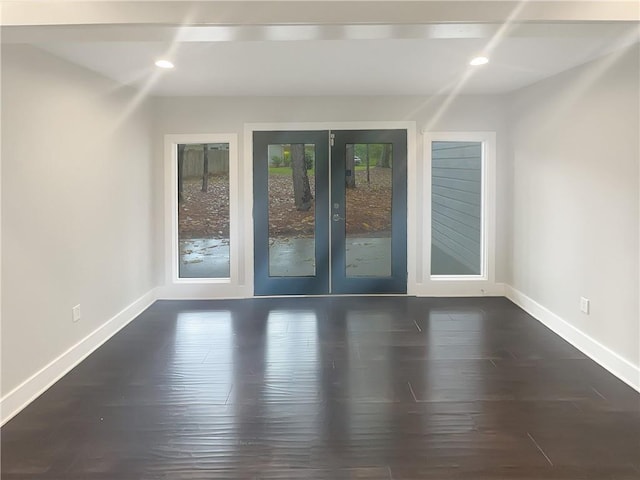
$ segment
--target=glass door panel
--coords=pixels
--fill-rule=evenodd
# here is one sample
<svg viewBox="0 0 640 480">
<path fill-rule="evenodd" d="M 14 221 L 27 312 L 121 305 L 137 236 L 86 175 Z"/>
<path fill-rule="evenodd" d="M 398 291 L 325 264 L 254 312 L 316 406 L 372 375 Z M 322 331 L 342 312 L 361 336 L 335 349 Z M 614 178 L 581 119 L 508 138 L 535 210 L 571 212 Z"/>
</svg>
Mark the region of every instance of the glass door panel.
<svg viewBox="0 0 640 480">
<path fill-rule="evenodd" d="M 275 132 L 254 132 L 253 142 L 254 170 L 254 292 L 258 295 L 301 294 L 316 294 L 329 293 L 328 254 L 328 131 L 303 131 Z"/>
<path fill-rule="evenodd" d="M 405 130 L 365 130 L 361 131 L 338 131 L 331 134 L 334 144 L 329 152 L 330 131 L 295 131 L 253 132 L 254 220 L 254 291 L 256 295 L 311 294 L 406 293 L 407 270 L 406 265 L 406 188 L 407 134 Z"/>
<path fill-rule="evenodd" d="M 347 277 L 390 277 L 392 254 L 391 242 L 392 232 L 392 199 L 393 183 L 392 179 L 393 157 L 393 143 L 383 144 L 347 144 L 345 150 L 346 155 L 345 162 L 345 257 L 346 269 L 345 273 Z"/>
<path fill-rule="evenodd" d="M 268 213 L 269 237 L 269 277 L 316 276 L 315 255 L 315 144 L 268 144 L 269 167 L 268 172 L 268 195 L 269 209 Z"/>
<path fill-rule="evenodd" d="M 407 139 L 405 130 L 334 131 L 334 143 L 331 153 L 331 201 L 332 211 L 331 234 L 332 256 L 332 293 L 406 293 L 406 202 L 406 175 Z"/>
</svg>

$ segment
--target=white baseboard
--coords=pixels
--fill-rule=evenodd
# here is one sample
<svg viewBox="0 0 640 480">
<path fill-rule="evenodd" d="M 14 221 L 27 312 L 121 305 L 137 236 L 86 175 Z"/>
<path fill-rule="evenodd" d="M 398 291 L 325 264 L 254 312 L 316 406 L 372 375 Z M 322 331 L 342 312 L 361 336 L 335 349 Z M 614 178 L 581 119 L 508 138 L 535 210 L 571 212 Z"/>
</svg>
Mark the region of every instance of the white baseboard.
<svg viewBox="0 0 640 480">
<path fill-rule="evenodd" d="M 505 285 L 502 283 L 493 283 L 485 281 L 455 281 L 439 280 L 437 281 L 432 281 L 427 284 L 419 284 L 416 289 L 416 296 L 421 297 L 480 297 L 484 296 L 491 297 L 500 297 L 505 296 Z"/>
<path fill-rule="evenodd" d="M 245 286 L 241 286 L 222 283 L 185 283 L 183 284 L 173 284 L 162 286 L 156 288 L 156 299 L 167 300 L 189 300 L 240 299 L 252 298 L 252 292 Z"/>
<path fill-rule="evenodd" d="M 188 298 L 193 296 L 161 289 L 152 289 L 110 319 L 101 326 L 3 397 L 0 401 L 0 426 L 12 418 L 72 369 L 146 309 L 158 298 Z M 524 310 L 606 369 L 636 390 L 640 392 L 640 368 L 623 358 L 515 288 L 505 284 L 497 284 L 483 293 L 489 296 L 505 296 Z M 476 288 L 450 296 L 479 296 Z M 248 296 L 238 293 L 238 297 L 243 298 Z"/>
<path fill-rule="evenodd" d="M 156 300 L 156 290 L 152 289 L 129 305 L 87 336 L 4 396 L 0 401 L 0 425 L 4 424 L 12 418 L 49 388 L 56 382 L 146 309 Z"/>
<path fill-rule="evenodd" d="M 520 291 L 508 285 L 505 285 L 505 296 L 554 332 L 621 380 L 640 392 L 640 367 L 633 364 L 566 321 Z"/>
</svg>

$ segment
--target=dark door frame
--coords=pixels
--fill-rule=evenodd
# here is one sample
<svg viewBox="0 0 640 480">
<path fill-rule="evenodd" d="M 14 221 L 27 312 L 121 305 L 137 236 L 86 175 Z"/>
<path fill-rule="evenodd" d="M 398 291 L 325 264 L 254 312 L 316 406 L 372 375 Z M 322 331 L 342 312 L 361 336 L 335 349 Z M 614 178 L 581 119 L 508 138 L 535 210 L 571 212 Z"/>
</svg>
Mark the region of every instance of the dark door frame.
<svg viewBox="0 0 640 480">
<path fill-rule="evenodd" d="M 268 197 L 268 174 L 268 145 L 274 143 L 291 144 L 299 143 L 316 144 L 316 159 L 329 158 L 329 131 L 318 130 L 318 131 L 257 131 L 253 134 L 253 181 L 254 259 L 254 295 L 320 295 L 329 293 L 329 276 L 328 235 L 316 235 L 315 244 L 315 276 L 283 277 L 270 277 L 269 272 L 268 203 L 263 200 Z M 316 161 L 315 170 L 316 193 L 315 204 L 315 232 L 329 232 L 329 217 L 328 213 L 329 189 L 316 188 L 321 183 L 329 181 L 329 162 Z"/>
<path fill-rule="evenodd" d="M 253 207 L 254 243 L 253 247 L 254 267 L 253 271 L 254 295 L 303 295 L 378 294 L 406 294 L 408 289 L 407 266 L 407 201 L 408 181 L 407 176 L 409 128 L 382 128 L 372 129 L 364 127 L 345 130 L 310 129 L 306 130 L 252 130 L 253 159 Z M 269 277 L 268 206 L 263 199 L 268 197 L 268 183 L 263 180 L 268 177 L 267 145 L 275 143 L 314 143 L 316 147 L 316 159 L 327 158 L 326 162 L 316 161 L 316 185 L 326 181 L 331 187 L 331 195 L 339 194 L 339 188 L 334 193 L 334 186 L 342 187 L 344 197 L 344 177 L 336 178 L 344 174 L 344 154 L 341 160 L 337 160 L 337 147 L 342 143 L 394 143 L 394 157 L 403 158 L 393 168 L 393 202 L 396 215 L 392 216 L 392 268 L 391 277 L 348 277 L 335 274 L 336 269 L 344 269 L 344 243 L 337 238 L 341 233 L 344 237 L 344 226 L 330 225 L 329 189 L 316 188 L 316 205 L 315 216 L 317 232 L 328 232 L 324 235 L 317 235 L 315 245 L 316 275 L 312 277 Z M 329 150 L 330 133 L 335 134 L 333 154 Z M 329 183 L 329 161 L 337 166 L 331 168 L 333 177 Z"/>
<path fill-rule="evenodd" d="M 376 130 L 332 130 L 333 142 L 331 149 L 331 202 L 340 205 L 339 210 L 332 209 L 331 214 L 337 214 L 340 221 L 331 221 L 331 293 L 340 294 L 369 294 L 373 293 L 396 294 L 407 294 L 407 131 L 403 129 L 378 129 Z M 392 237 L 391 277 L 347 277 L 346 272 L 346 263 L 345 246 L 346 242 L 345 221 L 345 200 L 346 190 L 344 177 L 346 144 L 367 144 L 391 143 L 393 147 L 392 186 Z"/>
</svg>

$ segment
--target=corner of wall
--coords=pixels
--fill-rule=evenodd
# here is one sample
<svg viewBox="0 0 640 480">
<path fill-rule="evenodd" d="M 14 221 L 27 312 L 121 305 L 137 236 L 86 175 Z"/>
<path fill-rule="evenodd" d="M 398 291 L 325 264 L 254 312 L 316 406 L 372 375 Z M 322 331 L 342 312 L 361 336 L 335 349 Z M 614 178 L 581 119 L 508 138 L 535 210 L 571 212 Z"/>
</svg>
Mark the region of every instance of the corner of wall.
<svg viewBox="0 0 640 480">
<path fill-rule="evenodd" d="M 610 349 L 577 328 L 522 292 L 506 284 L 505 289 L 505 296 L 548 328 L 624 382 L 640 393 L 640 367 L 633 364 Z"/>
<path fill-rule="evenodd" d="M 560 336 L 629 385 L 640 391 L 640 332 L 638 327 L 640 311 L 640 170 L 637 165 L 640 147 L 638 99 L 640 47 L 624 49 L 508 94 L 509 216 L 509 257 L 506 296 Z M 578 309 L 580 295 L 590 297 L 597 310 L 586 316 Z M 606 163 L 601 161 L 616 146 Z"/>
<path fill-rule="evenodd" d="M 60 379 L 122 329 L 156 301 L 157 297 L 157 289 L 153 289 L 137 299 L 88 335 L 5 395 L 0 400 L 0 425 L 3 425 L 16 415 Z"/>
</svg>

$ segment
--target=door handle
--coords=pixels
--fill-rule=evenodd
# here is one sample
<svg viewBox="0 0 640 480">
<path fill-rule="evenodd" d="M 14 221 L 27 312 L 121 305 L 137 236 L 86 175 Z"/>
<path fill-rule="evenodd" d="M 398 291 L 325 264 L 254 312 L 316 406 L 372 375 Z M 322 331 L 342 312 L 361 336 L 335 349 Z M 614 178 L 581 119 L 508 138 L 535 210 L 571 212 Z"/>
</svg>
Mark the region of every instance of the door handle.
<svg viewBox="0 0 640 480">
<path fill-rule="evenodd" d="M 337 222 L 341 220 L 344 220 L 344 218 L 340 217 L 341 216 L 337 213 L 334 213 L 332 217 L 332 220 L 335 222 Z"/>
</svg>

